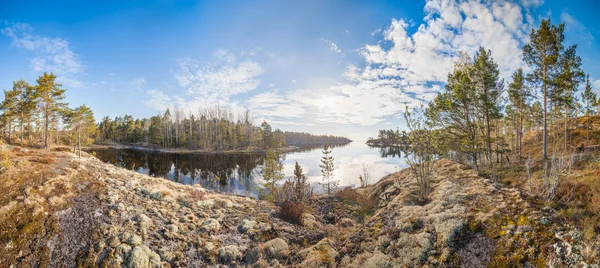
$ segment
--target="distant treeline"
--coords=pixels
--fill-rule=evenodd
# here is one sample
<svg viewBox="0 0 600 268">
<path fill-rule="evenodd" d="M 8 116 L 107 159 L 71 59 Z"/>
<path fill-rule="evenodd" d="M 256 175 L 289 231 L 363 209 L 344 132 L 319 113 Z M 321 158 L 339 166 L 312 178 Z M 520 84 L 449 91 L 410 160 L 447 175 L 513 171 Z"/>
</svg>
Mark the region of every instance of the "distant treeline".
<svg viewBox="0 0 600 268">
<path fill-rule="evenodd" d="M 353 141 L 346 137 L 329 135 L 314 135 L 309 133 L 303 132 L 294 132 L 284 131 L 285 142 L 289 145 L 316 144 L 344 144 Z"/>
<path fill-rule="evenodd" d="M 406 131 L 400 131 L 397 129 L 395 130 L 391 129 L 387 130 L 383 129 L 379 131 L 378 136 L 375 138 L 369 137 L 366 143 L 372 146 L 387 146 L 404 145 L 408 144 L 407 135 Z"/>
<path fill-rule="evenodd" d="M 172 111 L 168 108 L 165 113 L 148 118 L 134 119 L 131 115 L 119 116 L 114 119 L 105 116 L 98 125 L 97 143 L 109 143 L 113 142 L 120 143 L 139 144 L 146 146 L 169 148 L 181 148 L 205 150 L 243 150 L 281 148 L 289 144 L 325 142 L 339 142 L 343 139 L 349 142 L 347 138 L 322 135 L 317 136 L 306 133 L 284 132 L 278 129 L 274 130 L 266 121 L 259 126 L 253 126 L 252 117 L 248 111 L 236 116 L 229 107 L 216 106 L 199 110 L 196 114 L 184 115 L 183 111 L 177 108 Z"/>
</svg>

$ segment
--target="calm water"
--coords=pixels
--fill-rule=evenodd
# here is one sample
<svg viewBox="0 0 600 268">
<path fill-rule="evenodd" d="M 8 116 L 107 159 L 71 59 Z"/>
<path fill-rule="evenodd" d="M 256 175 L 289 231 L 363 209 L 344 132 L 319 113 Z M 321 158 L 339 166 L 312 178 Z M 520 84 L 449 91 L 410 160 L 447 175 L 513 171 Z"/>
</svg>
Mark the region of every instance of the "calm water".
<svg viewBox="0 0 600 268">
<path fill-rule="evenodd" d="M 256 196 L 255 188 L 256 182 L 262 180 L 262 173 L 264 154 L 255 153 L 249 154 L 178 154 L 151 152 L 123 149 L 104 149 L 100 150 L 92 150 L 100 160 L 114 165 L 157 177 L 161 177 L 184 184 L 199 184 L 206 188 L 218 191 L 251 196 Z M 335 178 L 340 180 L 340 186 L 360 186 L 359 176 L 362 172 L 362 163 L 368 165 L 371 175 L 371 184 L 386 175 L 406 167 L 398 148 L 373 148 L 368 146 L 362 141 L 356 141 L 343 146 L 332 148 L 335 169 L 334 174 Z M 321 190 L 318 183 L 321 179 L 321 174 L 319 166 L 322 155 L 322 147 L 309 147 L 285 154 L 283 162 L 286 178 L 291 178 L 296 160 L 301 165 L 305 174 L 317 192 Z"/>
</svg>

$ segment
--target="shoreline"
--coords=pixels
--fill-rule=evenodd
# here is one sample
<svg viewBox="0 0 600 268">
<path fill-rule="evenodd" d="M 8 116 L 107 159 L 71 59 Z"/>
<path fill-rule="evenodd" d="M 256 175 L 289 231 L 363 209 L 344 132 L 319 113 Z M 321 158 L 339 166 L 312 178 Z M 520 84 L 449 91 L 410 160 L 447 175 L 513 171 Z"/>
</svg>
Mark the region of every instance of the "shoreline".
<svg viewBox="0 0 600 268">
<path fill-rule="evenodd" d="M 140 151 L 160 153 L 181 154 L 236 154 L 245 153 L 249 154 L 258 153 L 265 153 L 269 150 L 263 149 L 256 149 L 234 150 L 226 150 L 222 151 L 216 150 L 191 149 L 181 148 L 164 148 L 150 147 L 130 145 L 119 144 L 109 145 L 102 145 L 93 144 L 81 148 L 84 150 L 93 150 L 126 149 Z M 300 148 L 296 146 L 287 146 L 280 148 L 274 149 L 275 151 L 280 152 L 287 152 L 294 151 Z"/>
</svg>

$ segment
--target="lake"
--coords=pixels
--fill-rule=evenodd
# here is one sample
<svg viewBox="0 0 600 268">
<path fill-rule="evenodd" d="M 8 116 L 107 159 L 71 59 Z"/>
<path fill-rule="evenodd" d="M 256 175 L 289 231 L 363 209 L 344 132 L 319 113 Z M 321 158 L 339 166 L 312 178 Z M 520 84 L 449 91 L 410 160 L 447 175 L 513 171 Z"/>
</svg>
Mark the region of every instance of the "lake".
<svg viewBox="0 0 600 268">
<path fill-rule="evenodd" d="M 262 171 L 264 159 L 264 153 L 234 153 L 224 154 L 188 153 L 184 154 L 153 152 L 127 149 L 95 149 L 90 151 L 103 161 L 123 168 L 185 184 L 200 184 L 205 188 L 217 191 L 256 197 L 255 185 L 262 180 Z M 362 141 L 357 141 L 344 145 L 338 145 L 332 148 L 332 155 L 334 159 L 334 177 L 340 181 L 340 186 L 360 186 L 359 176 L 363 169 L 363 164 L 368 165 L 371 175 L 370 184 L 375 183 L 383 177 L 407 166 L 397 147 L 383 148 L 370 147 Z M 284 171 L 287 179 L 292 179 L 294 166 L 296 161 L 300 164 L 308 180 L 313 186 L 316 192 L 323 191 L 317 182 L 321 182 L 320 160 L 322 156 L 322 148 L 313 146 L 286 153 L 283 157 Z"/>
</svg>

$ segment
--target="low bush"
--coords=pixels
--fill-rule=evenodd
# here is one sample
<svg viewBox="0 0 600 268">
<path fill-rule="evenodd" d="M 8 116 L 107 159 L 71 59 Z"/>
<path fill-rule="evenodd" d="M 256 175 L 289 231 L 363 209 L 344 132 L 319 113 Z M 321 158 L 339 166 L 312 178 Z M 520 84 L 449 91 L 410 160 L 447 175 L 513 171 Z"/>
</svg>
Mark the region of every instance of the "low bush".
<svg viewBox="0 0 600 268">
<path fill-rule="evenodd" d="M 281 219 L 293 224 L 301 224 L 302 222 L 302 216 L 306 209 L 304 205 L 300 203 L 296 203 L 291 201 L 285 201 L 279 204 L 280 211 L 280 215 Z"/>
</svg>

